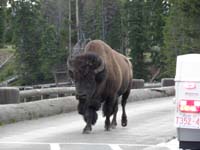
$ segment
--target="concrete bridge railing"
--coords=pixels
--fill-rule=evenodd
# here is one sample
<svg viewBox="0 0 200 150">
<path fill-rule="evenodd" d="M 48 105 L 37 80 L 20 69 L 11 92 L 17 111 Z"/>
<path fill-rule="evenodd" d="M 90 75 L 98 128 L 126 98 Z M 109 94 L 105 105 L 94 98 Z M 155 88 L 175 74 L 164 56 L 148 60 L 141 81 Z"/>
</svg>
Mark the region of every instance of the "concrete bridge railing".
<svg viewBox="0 0 200 150">
<path fill-rule="evenodd" d="M 24 103 L 0 105 L 0 125 L 17 122 L 19 121 L 35 119 L 36 118 L 45 117 L 62 113 L 66 113 L 68 112 L 75 111 L 77 107 L 78 102 L 75 98 L 74 96 L 67 96 L 69 97 L 65 97 L 50 99 L 43 100 Z M 173 86 L 171 87 L 150 88 L 142 89 L 132 89 L 128 99 L 128 102 L 132 102 L 137 101 L 163 97 L 174 96 L 175 92 L 175 90 Z"/>
<path fill-rule="evenodd" d="M 0 125 L 8 123 L 11 123 L 24 120 L 28 120 L 41 117 L 46 117 L 52 115 L 69 112 L 76 110 L 78 101 L 76 100 L 74 96 L 69 96 L 75 93 L 75 87 L 62 87 L 42 89 L 36 89 L 23 91 L 19 91 L 19 88 L 11 87 L 5 87 L 0 89 L 0 103 L 4 105 L 0 105 Z M 174 96 L 175 92 L 174 86 L 169 86 L 167 87 L 142 88 L 138 89 L 132 89 L 129 97 L 127 102 L 130 102 L 147 99 L 163 97 Z M 49 98 L 46 99 L 22 103 L 31 97 Z M 46 95 L 53 95 L 57 98 L 51 98 Z M 141 86 L 142 80 L 139 80 Z M 57 97 L 61 95 L 62 97 Z M 171 81 L 170 84 L 171 85 Z"/>
<path fill-rule="evenodd" d="M 62 97 L 71 96 L 75 94 L 75 88 L 73 87 L 61 87 L 43 88 L 38 89 L 22 90 L 20 91 L 18 88 L 14 87 L 1 87 L 0 90 L 0 95 L 1 99 L 0 100 L 0 104 L 5 104 L 25 102 L 35 101 L 38 100 L 55 98 Z M 165 78 L 161 80 L 161 83 L 144 83 L 144 80 L 142 79 L 133 79 L 132 82 L 132 89 L 152 88 L 171 86 L 175 85 L 174 84 L 174 80 L 171 78 Z"/>
<path fill-rule="evenodd" d="M 75 88 L 73 87 L 55 87 L 53 88 L 35 89 L 30 90 L 20 91 L 20 100 L 21 102 L 32 101 L 31 98 L 34 100 L 46 99 L 60 97 L 70 96 L 75 94 Z M 152 88 L 165 87 L 170 86 L 174 86 L 174 79 L 172 78 L 163 78 L 161 81 L 161 83 L 145 83 L 143 79 L 133 79 L 132 82 L 132 89 Z"/>
<path fill-rule="evenodd" d="M 70 96 L 75 94 L 75 88 L 73 87 L 55 87 L 57 88 L 52 88 L 38 89 L 34 89 L 30 90 L 20 91 L 20 100 L 21 102 L 32 101 L 31 99 L 30 101 L 31 98 L 37 100 L 53 98 L 59 97 L 63 97 Z"/>
</svg>

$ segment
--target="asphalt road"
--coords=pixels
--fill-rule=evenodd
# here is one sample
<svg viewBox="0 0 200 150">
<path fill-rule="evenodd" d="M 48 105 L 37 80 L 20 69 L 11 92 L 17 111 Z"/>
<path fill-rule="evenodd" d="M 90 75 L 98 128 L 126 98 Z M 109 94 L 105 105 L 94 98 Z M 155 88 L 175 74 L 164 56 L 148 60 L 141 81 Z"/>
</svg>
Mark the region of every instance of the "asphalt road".
<svg viewBox="0 0 200 150">
<path fill-rule="evenodd" d="M 117 128 L 108 132 L 104 130 L 104 119 L 99 111 L 99 117 L 97 122 L 93 129 L 92 134 L 82 134 L 82 130 L 85 124 L 81 116 L 77 114 L 77 112 L 68 113 L 45 118 L 41 118 L 36 120 L 26 121 L 16 123 L 2 126 L 0 128 L 0 150 L 142 150 L 147 149 L 161 143 L 170 141 L 176 134 L 174 124 L 174 111 L 175 105 L 172 101 L 173 97 L 168 97 L 166 98 L 152 99 L 141 101 L 133 102 L 127 104 L 128 126 L 124 128 L 120 126 L 121 114 L 121 106 L 118 115 L 118 124 Z"/>
</svg>

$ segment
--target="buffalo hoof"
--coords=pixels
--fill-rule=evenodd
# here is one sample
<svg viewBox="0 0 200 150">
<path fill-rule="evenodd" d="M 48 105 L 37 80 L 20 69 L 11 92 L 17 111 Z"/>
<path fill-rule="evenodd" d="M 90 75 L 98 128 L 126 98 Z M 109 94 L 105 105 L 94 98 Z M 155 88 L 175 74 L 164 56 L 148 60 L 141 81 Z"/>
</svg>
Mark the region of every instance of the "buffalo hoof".
<svg viewBox="0 0 200 150">
<path fill-rule="evenodd" d="M 90 134 L 91 132 L 91 130 L 83 130 L 83 132 L 81 133 L 86 134 Z"/>
<path fill-rule="evenodd" d="M 83 132 L 81 133 L 86 134 L 90 134 L 92 130 L 92 129 L 86 126 L 83 130 Z"/>
<path fill-rule="evenodd" d="M 124 127 L 127 126 L 127 118 L 126 117 L 122 117 L 121 125 Z"/>
<path fill-rule="evenodd" d="M 117 125 L 117 123 L 112 123 L 111 126 L 112 129 L 116 129 Z"/>
<path fill-rule="evenodd" d="M 105 126 L 105 131 L 111 131 L 111 127 L 109 126 Z"/>
<path fill-rule="evenodd" d="M 111 127 L 112 129 L 116 129 L 116 125 L 112 125 Z"/>
</svg>

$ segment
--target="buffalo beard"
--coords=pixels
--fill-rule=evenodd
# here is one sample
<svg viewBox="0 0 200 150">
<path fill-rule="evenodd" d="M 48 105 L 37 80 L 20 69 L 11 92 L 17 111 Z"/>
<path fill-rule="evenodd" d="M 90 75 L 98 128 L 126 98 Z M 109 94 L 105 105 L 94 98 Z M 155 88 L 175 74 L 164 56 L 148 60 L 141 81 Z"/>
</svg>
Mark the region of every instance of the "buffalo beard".
<svg viewBox="0 0 200 150">
<path fill-rule="evenodd" d="M 83 117 L 86 123 L 87 121 L 88 123 L 88 119 L 92 120 L 91 121 L 91 123 L 93 126 L 96 122 L 98 118 L 97 112 L 93 109 L 88 109 L 87 111 L 86 109 L 84 116 Z"/>
<path fill-rule="evenodd" d="M 95 101 L 90 101 L 90 104 L 87 103 L 86 100 L 82 100 L 84 99 L 80 100 L 79 99 L 78 109 L 78 113 L 82 115 L 83 115 L 83 117 L 85 121 L 86 122 L 90 121 L 88 120 L 89 118 L 93 126 L 95 124 L 98 118 L 97 112 L 95 111 L 98 111 L 101 106 L 101 102 Z"/>
</svg>

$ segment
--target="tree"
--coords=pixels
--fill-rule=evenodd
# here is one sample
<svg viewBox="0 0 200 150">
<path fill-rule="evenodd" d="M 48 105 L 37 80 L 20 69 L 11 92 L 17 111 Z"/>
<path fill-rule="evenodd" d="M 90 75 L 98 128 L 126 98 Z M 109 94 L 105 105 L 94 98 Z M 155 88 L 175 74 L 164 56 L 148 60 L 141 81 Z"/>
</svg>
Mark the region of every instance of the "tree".
<svg viewBox="0 0 200 150">
<path fill-rule="evenodd" d="M 67 27 L 69 23 L 68 18 L 68 9 L 69 2 L 65 0 L 58 0 L 60 1 L 54 0 L 42 0 L 41 2 L 42 8 L 41 8 L 43 19 L 44 17 L 45 26 L 43 30 L 42 37 L 42 46 L 40 50 L 40 55 L 41 71 L 44 77 L 44 82 L 54 82 L 53 79 L 53 73 L 58 71 L 62 70 L 63 66 L 66 62 L 66 60 L 68 56 L 68 52 L 69 48 L 66 47 L 68 39 L 68 34 L 69 32 Z M 51 11 L 54 10 L 56 11 Z"/>
<path fill-rule="evenodd" d="M 30 85 L 38 83 L 43 79 L 39 70 L 40 66 L 38 59 L 39 60 L 38 50 L 40 49 L 41 45 L 41 38 L 42 28 L 43 26 L 41 20 L 40 8 L 40 4 L 38 0 L 20 0 L 11 2 L 14 16 L 15 29 L 14 27 L 15 33 L 15 39 L 16 49 L 18 64 L 18 73 L 22 84 L 28 84 Z"/>
<path fill-rule="evenodd" d="M 163 76 L 170 77 L 174 77 L 175 73 L 176 58 L 178 55 L 190 53 L 199 53 L 200 51 L 200 45 L 199 41 L 200 37 L 200 28 L 199 24 L 200 22 L 199 18 L 200 12 L 199 5 L 200 7 L 200 1 L 196 0 L 187 1 L 183 0 L 175 1 L 177 0 L 171 0 L 170 2 L 171 6 L 170 8 L 169 15 L 166 20 L 166 25 L 164 29 L 164 49 L 162 52 L 165 57 L 166 58 L 162 61 L 165 65 L 163 68 Z"/>
<path fill-rule="evenodd" d="M 102 22 L 103 21 L 102 18 L 102 0 L 96 0 L 95 2 L 90 0 L 84 4 L 82 12 L 83 12 L 81 21 L 82 31 L 86 38 L 97 39 L 104 39 L 103 27 Z"/>
<path fill-rule="evenodd" d="M 121 50 L 119 49 L 122 48 L 123 35 L 122 34 L 122 10 L 123 6 L 121 1 L 119 0 L 112 0 L 108 1 L 104 0 L 98 0 L 94 1 L 90 0 L 85 1 L 81 0 L 79 4 L 81 13 L 80 14 L 80 26 L 81 30 L 85 37 L 86 38 L 97 39 L 101 39 L 108 43 L 111 47 L 117 50 Z"/>
<path fill-rule="evenodd" d="M 6 16 L 5 11 L 6 11 L 5 7 L 6 9 L 6 4 L 7 0 L 1 0 L 0 3 L 0 48 L 4 47 L 5 37 L 5 30 Z"/>
<path fill-rule="evenodd" d="M 104 2 L 105 16 L 105 40 L 111 47 L 120 52 L 125 54 L 123 44 L 124 37 L 123 36 L 123 32 L 122 27 L 123 29 L 122 23 L 123 19 L 122 16 L 123 12 L 122 7 L 123 6 L 121 1 L 117 0 L 109 0 L 111 1 L 106 1 Z"/>
<path fill-rule="evenodd" d="M 42 39 L 42 45 L 39 54 L 40 54 L 41 72 L 43 73 L 44 79 L 45 80 L 47 81 L 52 80 L 53 76 L 53 68 L 55 67 L 56 63 L 57 60 L 56 59 L 57 57 L 55 56 L 59 54 L 58 52 L 57 54 L 58 47 L 58 43 L 57 43 L 55 27 L 52 25 L 46 25 L 45 31 L 43 32 Z"/>
<path fill-rule="evenodd" d="M 18 69 L 18 74 L 20 78 L 21 84 L 33 84 L 42 83 L 53 82 L 53 73 L 61 64 L 65 64 L 68 53 L 66 48 L 67 42 L 67 38 L 68 31 L 66 27 L 68 22 L 66 18 L 67 14 L 67 10 L 65 10 L 67 2 L 64 0 L 59 1 L 53 0 L 20 0 L 16 1 L 14 0 L 10 0 L 11 7 L 12 11 L 12 22 L 14 33 L 14 43 L 16 46 L 16 50 Z"/>
<path fill-rule="evenodd" d="M 5 43 L 8 44 L 12 44 L 13 40 L 13 32 L 14 24 L 12 20 L 12 8 L 11 7 L 7 7 L 6 10 L 6 21 L 5 36 Z"/>
<path fill-rule="evenodd" d="M 165 26 L 165 22 L 164 17 L 167 10 L 167 6 L 165 1 L 155 0 L 127 0 L 125 4 L 126 18 L 125 18 L 127 26 L 122 28 L 124 28 L 127 30 L 128 36 L 128 46 L 130 49 L 130 57 L 131 55 L 134 71 L 134 78 L 142 78 L 146 80 L 146 81 L 150 80 L 151 81 L 157 77 L 154 75 L 158 74 L 160 69 L 162 65 L 160 52 L 163 45 L 163 27 Z"/>
<path fill-rule="evenodd" d="M 42 46 L 40 50 L 40 54 L 41 72 L 42 73 L 44 77 L 44 81 L 47 82 L 52 82 L 53 78 L 53 73 L 58 65 L 66 63 L 65 62 L 65 60 L 63 56 L 65 56 L 66 55 L 62 53 L 64 52 L 59 46 L 59 42 L 56 37 L 56 30 L 54 26 L 52 25 L 46 25 L 45 31 L 43 32 L 42 39 Z"/>
<path fill-rule="evenodd" d="M 131 50 L 130 55 L 132 59 L 132 62 L 134 70 L 134 78 L 141 78 L 146 80 L 148 78 L 147 76 L 148 74 L 147 67 L 144 61 L 144 52 L 149 49 L 149 45 L 147 36 L 146 35 L 148 32 L 148 28 L 147 23 L 148 25 L 148 20 L 146 20 L 148 15 L 146 11 L 145 10 L 145 1 L 138 0 L 134 0 L 132 1 L 128 1 L 126 5 L 126 6 L 128 10 L 127 14 L 128 16 L 128 25 L 129 47 Z"/>
<path fill-rule="evenodd" d="M 159 80 L 160 80 L 160 71 L 163 66 L 162 59 L 161 51 L 163 46 L 164 40 L 163 33 L 163 29 L 165 25 L 165 18 L 168 13 L 169 9 L 169 5 L 167 1 L 153 0 L 148 0 L 147 2 L 148 12 L 149 10 L 148 23 L 149 21 L 148 29 L 149 27 L 147 36 L 149 37 L 150 50 L 149 51 L 151 55 L 150 54 L 151 61 L 149 65 L 151 66 L 150 69 L 156 71 L 152 71 L 152 76 L 150 80 L 150 81 Z"/>
</svg>

